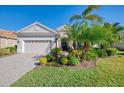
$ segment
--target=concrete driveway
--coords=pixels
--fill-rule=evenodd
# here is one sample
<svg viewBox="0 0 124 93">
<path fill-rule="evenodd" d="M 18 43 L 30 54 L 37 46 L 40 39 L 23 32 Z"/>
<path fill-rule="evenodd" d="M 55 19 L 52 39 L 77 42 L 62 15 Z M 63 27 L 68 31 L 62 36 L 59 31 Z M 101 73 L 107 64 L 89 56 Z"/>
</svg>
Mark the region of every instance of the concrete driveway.
<svg viewBox="0 0 124 93">
<path fill-rule="evenodd" d="M 16 55 L 12 55 L 7 57 L 0 58 L 0 87 L 7 87 L 9 86 L 25 74 L 36 66 L 36 63 L 39 61 L 35 60 L 35 59 L 34 57 L 39 55 L 37 54 L 14 54 Z"/>
</svg>

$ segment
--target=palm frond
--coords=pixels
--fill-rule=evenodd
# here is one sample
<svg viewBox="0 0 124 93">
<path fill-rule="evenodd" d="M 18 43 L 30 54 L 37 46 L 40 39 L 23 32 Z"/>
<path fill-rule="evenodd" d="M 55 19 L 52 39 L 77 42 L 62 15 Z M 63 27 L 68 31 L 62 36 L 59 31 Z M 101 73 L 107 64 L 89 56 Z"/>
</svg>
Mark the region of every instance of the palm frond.
<svg viewBox="0 0 124 93">
<path fill-rule="evenodd" d="M 88 15 L 90 13 L 94 10 L 96 10 L 100 8 L 100 5 L 92 5 L 88 6 L 82 14 L 84 16 Z"/>
<path fill-rule="evenodd" d="M 77 14 L 75 15 L 70 18 L 70 22 L 72 22 L 72 21 L 81 19 L 81 15 Z"/>
<path fill-rule="evenodd" d="M 95 21 L 101 23 L 103 22 L 103 20 L 100 16 L 93 14 L 94 15 L 89 15 L 85 16 L 85 19 L 92 21 Z"/>
<path fill-rule="evenodd" d="M 112 24 L 113 26 L 117 26 L 121 23 L 117 22 Z"/>
<path fill-rule="evenodd" d="M 124 30 L 124 27 L 119 24 L 121 23 L 114 23 L 112 24 L 114 32 L 116 33 L 121 31 Z"/>
</svg>

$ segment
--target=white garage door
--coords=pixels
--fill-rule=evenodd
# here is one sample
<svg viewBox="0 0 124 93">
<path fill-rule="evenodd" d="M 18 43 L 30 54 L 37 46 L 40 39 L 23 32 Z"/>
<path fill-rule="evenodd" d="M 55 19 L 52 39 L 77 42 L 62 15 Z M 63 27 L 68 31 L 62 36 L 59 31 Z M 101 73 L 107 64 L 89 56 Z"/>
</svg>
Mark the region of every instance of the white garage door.
<svg viewBox="0 0 124 93">
<path fill-rule="evenodd" d="M 44 40 L 46 41 L 41 40 L 43 41 L 39 40 L 28 40 L 24 42 L 24 53 L 40 53 L 45 54 L 49 52 L 50 52 L 51 48 L 51 42 L 49 41 Z"/>
</svg>

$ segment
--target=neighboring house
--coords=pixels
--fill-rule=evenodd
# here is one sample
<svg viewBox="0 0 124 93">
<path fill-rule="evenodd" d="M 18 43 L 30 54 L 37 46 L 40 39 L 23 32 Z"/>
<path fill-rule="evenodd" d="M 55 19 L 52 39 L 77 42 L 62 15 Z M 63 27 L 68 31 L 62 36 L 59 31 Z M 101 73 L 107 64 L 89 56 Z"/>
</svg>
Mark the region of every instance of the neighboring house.
<svg viewBox="0 0 124 93">
<path fill-rule="evenodd" d="M 11 31 L 1 30 L 0 31 L 0 48 L 12 47 L 16 45 L 17 45 L 17 38 L 16 40 L 17 36 L 16 33 Z"/>
<path fill-rule="evenodd" d="M 123 38 L 120 42 L 113 44 L 113 48 L 114 47 L 120 50 L 124 50 L 124 31 L 120 31 L 119 33 L 121 37 L 122 38 Z"/>
</svg>

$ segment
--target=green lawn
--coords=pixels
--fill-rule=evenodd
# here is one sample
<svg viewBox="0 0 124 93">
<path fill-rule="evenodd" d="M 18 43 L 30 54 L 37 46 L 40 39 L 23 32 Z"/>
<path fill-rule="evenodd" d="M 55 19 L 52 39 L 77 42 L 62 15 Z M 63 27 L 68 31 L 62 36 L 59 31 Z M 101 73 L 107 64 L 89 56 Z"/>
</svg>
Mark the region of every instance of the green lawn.
<svg viewBox="0 0 124 93">
<path fill-rule="evenodd" d="M 84 69 L 80 68 L 62 67 L 50 67 L 52 66 L 41 67 L 37 69 L 35 69 L 29 72 L 25 75 L 19 80 L 15 82 L 12 86 L 20 86 L 27 87 L 25 86 L 34 87 L 42 86 L 49 87 L 61 87 L 59 86 L 68 87 L 76 87 L 89 86 L 87 87 L 94 86 L 94 87 L 96 86 L 100 87 L 105 86 L 115 86 L 115 87 L 119 86 L 124 87 L 124 55 L 123 57 L 113 58 L 102 58 L 98 60 L 96 68 Z"/>
</svg>

